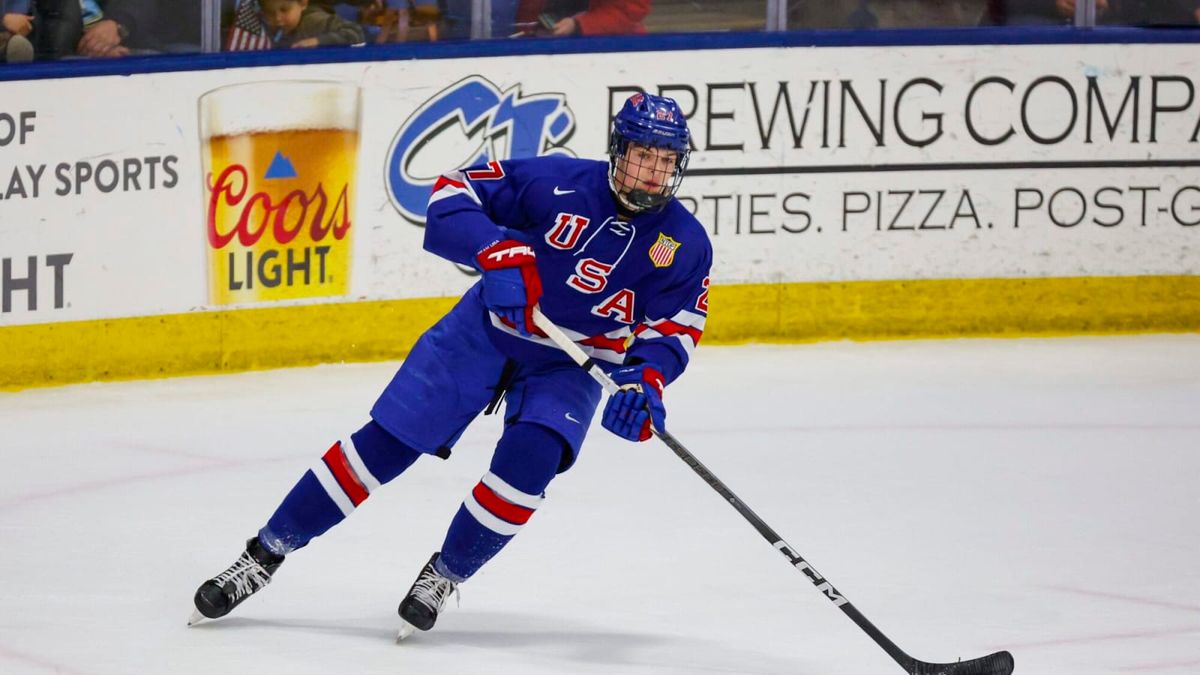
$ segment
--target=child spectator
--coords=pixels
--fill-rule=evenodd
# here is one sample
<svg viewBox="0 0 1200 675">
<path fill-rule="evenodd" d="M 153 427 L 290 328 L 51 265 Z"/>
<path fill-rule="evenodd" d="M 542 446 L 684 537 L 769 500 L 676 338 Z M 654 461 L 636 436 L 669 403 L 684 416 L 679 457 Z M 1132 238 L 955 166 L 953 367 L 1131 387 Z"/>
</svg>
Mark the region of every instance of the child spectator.
<svg viewBox="0 0 1200 675">
<path fill-rule="evenodd" d="M 305 48 L 329 45 L 351 45 L 365 42 L 365 34 L 359 25 L 315 5 L 309 6 L 309 0 L 260 0 L 263 18 L 271 33 L 272 40 L 276 48 Z"/>
</svg>

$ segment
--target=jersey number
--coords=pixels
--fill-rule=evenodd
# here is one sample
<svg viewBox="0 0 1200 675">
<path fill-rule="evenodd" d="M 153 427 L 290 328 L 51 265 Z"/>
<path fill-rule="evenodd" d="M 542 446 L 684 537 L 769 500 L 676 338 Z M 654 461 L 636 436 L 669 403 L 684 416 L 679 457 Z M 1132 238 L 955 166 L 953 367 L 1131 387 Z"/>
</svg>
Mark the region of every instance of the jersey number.
<svg viewBox="0 0 1200 675">
<path fill-rule="evenodd" d="M 503 169 L 498 161 L 492 161 L 487 164 L 488 169 L 480 169 L 465 172 L 466 177 L 472 180 L 498 180 L 505 177 Z"/>
<path fill-rule="evenodd" d="M 696 309 L 707 314 L 708 312 L 708 290 L 710 283 L 710 277 L 705 277 L 702 283 L 702 285 L 705 289 L 700 295 L 695 306 Z"/>
</svg>

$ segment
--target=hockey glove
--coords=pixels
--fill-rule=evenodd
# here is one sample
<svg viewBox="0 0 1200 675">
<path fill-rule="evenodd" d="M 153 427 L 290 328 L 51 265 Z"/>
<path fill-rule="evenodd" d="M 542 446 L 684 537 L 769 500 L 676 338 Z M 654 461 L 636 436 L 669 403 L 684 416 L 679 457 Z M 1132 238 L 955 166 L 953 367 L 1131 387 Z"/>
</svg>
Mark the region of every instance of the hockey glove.
<svg viewBox="0 0 1200 675">
<path fill-rule="evenodd" d="M 649 363 L 619 368 L 611 374 L 613 381 L 622 389 L 609 397 L 602 418 L 602 426 L 615 434 L 630 441 L 645 441 L 651 437 L 651 426 L 660 431 L 665 431 L 665 419 L 666 413 L 662 398 L 665 381 L 660 371 Z"/>
<path fill-rule="evenodd" d="M 532 311 L 542 294 L 542 286 L 536 265 L 534 251 L 529 245 L 513 240 L 503 240 L 486 246 L 476 256 L 476 263 L 482 274 L 482 296 L 485 306 L 505 323 L 513 327 L 523 335 L 542 334 L 533 323 Z"/>
</svg>

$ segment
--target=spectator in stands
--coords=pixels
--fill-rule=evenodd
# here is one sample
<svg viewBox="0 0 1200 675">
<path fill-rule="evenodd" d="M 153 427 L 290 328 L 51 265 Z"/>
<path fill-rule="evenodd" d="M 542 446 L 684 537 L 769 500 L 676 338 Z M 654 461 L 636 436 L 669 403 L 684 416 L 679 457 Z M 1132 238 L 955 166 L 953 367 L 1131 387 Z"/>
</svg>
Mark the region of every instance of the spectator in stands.
<svg viewBox="0 0 1200 675">
<path fill-rule="evenodd" d="M 372 4 L 362 8 L 359 17 L 360 23 L 367 25 L 368 35 L 377 43 L 400 42 L 415 40 L 437 41 L 441 33 L 442 12 L 437 0 L 373 0 Z"/>
<path fill-rule="evenodd" d="M 32 45 L 36 59 L 47 60 L 73 55 L 81 33 L 80 0 L 0 0 L 0 13 L 3 17 L 6 30 L 26 38 Z M 10 41 L 7 47 L 11 49 L 22 41 Z M 10 29 L 17 25 L 16 31 Z"/>
<path fill-rule="evenodd" d="M 516 14 L 516 24 L 526 34 L 555 37 L 565 37 L 581 35 L 640 34 L 646 32 L 642 21 L 650 12 L 652 0 L 520 0 Z"/>
<path fill-rule="evenodd" d="M 1096 0 L 1097 23 L 1104 25 L 1131 25 L 1138 26 L 1161 25 L 1193 25 L 1200 21 L 1200 11 L 1195 0 Z M 1076 0 L 988 0 L 981 22 L 985 25 L 1013 25 L 1052 24 L 1067 25 L 1073 24 L 1076 10 Z"/>
<path fill-rule="evenodd" d="M 27 0 L 0 0 L 0 63 L 8 63 L 27 62 L 33 60 L 34 50 L 32 39 L 34 20 L 31 9 Z"/>
<path fill-rule="evenodd" d="M 329 13 L 337 13 L 337 7 L 340 5 L 348 5 L 362 9 L 381 4 L 381 0 L 312 0 L 310 4 L 315 7 L 322 9 Z"/>
<path fill-rule="evenodd" d="M 305 48 L 329 45 L 347 45 L 364 43 L 365 37 L 362 27 L 335 14 L 316 4 L 310 5 L 308 0 L 260 0 L 264 21 L 272 32 L 271 36 L 276 48 Z"/>
<path fill-rule="evenodd" d="M 14 34 L 6 30 L 0 30 L 0 63 L 19 63 L 32 61 L 34 54 L 32 43 L 23 36 Z"/>
<path fill-rule="evenodd" d="M 0 0 L 0 28 L 9 33 L 27 38 L 33 32 L 34 19 L 29 0 Z"/>
<path fill-rule="evenodd" d="M 1200 9 L 1196 0 L 1111 0 L 1112 9 L 1111 16 L 1104 18 L 1104 23 L 1111 25 L 1161 26 L 1195 25 L 1200 18 Z M 1058 2 L 1070 2 L 1073 0 L 1058 0 Z"/>
<path fill-rule="evenodd" d="M 200 4 L 194 0 L 96 0 L 81 2 L 83 13 L 91 22 L 85 29 L 76 51 L 81 55 L 92 57 L 117 57 L 137 53 L 168 51 L 198 51 L 200 38 Z"/>
<path fill-rule="evenodd" d="M 976 0 L 845 0 L 841 2 L 821 3 L 804 0 L 791 0 L 788 4 L 787 25 L 790 30 L 815 29 L 837 29 L 916 28 L 969 26 L 978 23 L 980 2 Z"/>
</svg>

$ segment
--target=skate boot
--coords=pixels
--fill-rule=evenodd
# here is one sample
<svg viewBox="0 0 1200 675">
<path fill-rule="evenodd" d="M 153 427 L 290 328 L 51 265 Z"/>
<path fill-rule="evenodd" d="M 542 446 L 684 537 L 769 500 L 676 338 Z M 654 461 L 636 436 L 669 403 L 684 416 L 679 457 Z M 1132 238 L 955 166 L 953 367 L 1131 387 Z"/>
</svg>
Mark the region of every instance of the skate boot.
<svg viewBox="0 0 1200 675">
<path fill-rule="evenodd" d="M 284 556 L 277 555 L 265 549 L 256 536 L 246 542 L 246 549 L 232 565 L 219 575 L 203 583 L 196 592 L 194 599 L 196 610 L 188 623 L 193 625 L 205 619 L 216 619 L 224 616 L 250 596 L 264 587 L 270 582 L 272 576 L 284 560 Z"/>
<path fill-rule="evenodd" d="M 399 607 L 399 614 L 405 622 L 402 626 L 397 639 L 402 641 L 417 629 L 426 631 L 434 626 L 439 612 L 451 594 L 457 595 L 457 582 L 440 574 L 434 566 L 440 554 L 436 551 L 421 571 L 413 585 Z"/>
</svg>

